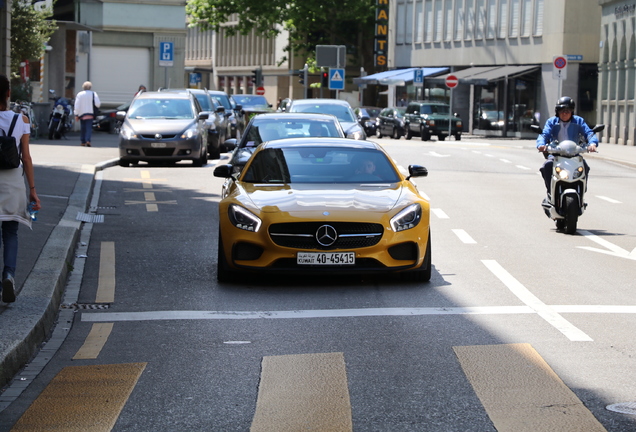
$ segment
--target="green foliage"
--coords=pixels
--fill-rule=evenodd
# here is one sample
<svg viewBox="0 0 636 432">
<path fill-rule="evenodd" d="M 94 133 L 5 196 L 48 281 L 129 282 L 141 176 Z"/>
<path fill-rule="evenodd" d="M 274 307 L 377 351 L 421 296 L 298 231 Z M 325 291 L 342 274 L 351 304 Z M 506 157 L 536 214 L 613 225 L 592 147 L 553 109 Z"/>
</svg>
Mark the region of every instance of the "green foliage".
<svg viewBox="0 0 636 432">
<path fill-rule="evenodd" d="M 375 0 L 323 0 L 319 1 L 301 0 L 187 0 L 186 13 L 192 18 L 191 26 L 198 26 L 205 30 L 212 29 L 219 31 L 223 24 L 230 22 L 235 25 L 222 27 L 229 35 L 238 34 L 247 34 L 253 30 L 258 34 L 271 37 L 278 34 L 284 29 L 290 32 L 290 48 L 296 56 L 305 56 L 314 52 L 316 45 L 346 45 L 349 54 L 353 54 L 353 59 L 360 60 L 361 44 L 367 44 L 373 39 L 375 18 Z"/>
<path fill-rule="evenodd" d="M 46 9 L 41 11 L 36 11 L 30 1 L 20 0 L 14 0 L 12 3 L 11 20 L 11 71 L 13 76 L 19 75 L 19 65 L 21 61 L 28 60 L 38 60 L 44 52 L 44 46 L 57 27 L 56 23 L 46 19 L 52 16 L 52 10 Z"/>
</svg>

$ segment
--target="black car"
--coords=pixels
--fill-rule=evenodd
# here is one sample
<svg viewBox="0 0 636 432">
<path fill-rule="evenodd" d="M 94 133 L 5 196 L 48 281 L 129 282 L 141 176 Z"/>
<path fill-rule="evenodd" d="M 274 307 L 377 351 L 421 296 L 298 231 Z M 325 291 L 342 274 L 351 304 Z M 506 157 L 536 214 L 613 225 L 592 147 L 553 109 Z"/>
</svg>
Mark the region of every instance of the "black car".
<svg viewBox="0 0 636 432">
<path fill-rule="evenodd" d="M 404 107 L 388 107 L 381 111 L 377 119 L 377 135 L 380 139 L 384 136 L 389 136 L 394 139 L 400 139 L 405 133 L 405 121 L 404 116 L 406 108 Z"/>
<path fill-rule="evenodd" d="M 242 135 L 246 125 L 246 119 L 242 107 L 235 102 L 228 94 L 223 91 L 208 90 L 208 94 L 215 99 L 225 108 L 226 112 L 230 114 L 228 118 L 228 130 L 226 136 L 229 138 L 240 138 Z"/>
<path fill-rule="evenodd" d="M 377 118 L 382 108 L 376 107 L 364 106 L 355 108 L 354 112 L 355 112 L 359 122 L 364 129 L 367 136 L 376 136 Z"/>
<path fill-rule="evenodd" d="M 265 97 L 261 95 L 235 94 L 237 95 L 232 95 L 232 99 L 239 105 L 241 106 L 244 113 L 248 122 L 253 115 L 264 113 L 274 112 L 275 111 Z"/>
<path fill-rule="evenodd" d="M 99 131 L 103 131 L 107 132 L 111 134 L 118 134 L 121 126 L 121 121 L 117 119 L 117 112 L 121 111 L 126 112 L 129 108 L 130 102 L 120 105 L 116 108 L 107 110 L 99 110 L 98 115 L 94 118 L 92 126 L 93 126 L 93 130 Z"/>
<path fill-rule="evenodd" d="M 462 132 L 462 121 L 456 114 L 451 114 L 449 105 L 441 102 L 419 101 L 414 101 L 409 103 L 406 109 L 405 116 L 406 139 L 408 140 L 415 136 L 419 136 L 424 141 L 430 140 L 432 135 L 436 135 L 439 141 L 445 140 L 449 135 L 453 135 L 456 140 L 460 140 Z"/>
</svg>

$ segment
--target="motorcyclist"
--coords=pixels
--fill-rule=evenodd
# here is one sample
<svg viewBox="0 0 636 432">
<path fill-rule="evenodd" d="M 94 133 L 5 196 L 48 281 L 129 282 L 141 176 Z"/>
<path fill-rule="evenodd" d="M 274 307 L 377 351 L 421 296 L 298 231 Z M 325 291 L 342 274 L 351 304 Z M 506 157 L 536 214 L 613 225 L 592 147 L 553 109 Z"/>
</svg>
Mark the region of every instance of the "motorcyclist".
<svg viewBox="0 0 636 432">
<path fill-rule="evenodd" d="M 574 115 L 575 103 L 572 98 L 566 96 L 559 98 L 555 106 L 555 116 L 548 119 L 541 134 L 537 137 L 536 146 L 540 152 L 545 152 L 548 144 L 554 141 L 559 141 L 571 140 L 578 144 L 581 137 L 585 137 L 587 140 L 589 152 L 595 152 L 599 143 L 595 133 L 590 129 L 583 118 L 578 116 Z M 550 194 L 550 188 L 553 165 L 553 156 L 549 155 L 540 170 L 543 177 L 548 195 Z M 587 178 L 589 171 L 589 167 L 586 161 L 584 160 L 585 173 Z"/>
</svg>

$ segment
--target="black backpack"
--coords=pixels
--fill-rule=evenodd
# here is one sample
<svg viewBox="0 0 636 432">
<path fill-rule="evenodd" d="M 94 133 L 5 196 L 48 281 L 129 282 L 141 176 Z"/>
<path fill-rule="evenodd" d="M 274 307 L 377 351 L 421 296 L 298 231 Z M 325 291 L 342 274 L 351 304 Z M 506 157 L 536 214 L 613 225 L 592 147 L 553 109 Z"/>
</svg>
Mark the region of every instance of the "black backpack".
<svg viewBox="0 0 636 432">
<path fill-rule="evenodd" d="M 10 128 L 7 135 L 1 128 L 2 135 L 0 138 L 0 169 L 14 169 L 20 167 L 20 156 L 17 149 L 16 140 L 12 135 L 19 114 L 15 113 L 11 123 Z"/>
</svg>

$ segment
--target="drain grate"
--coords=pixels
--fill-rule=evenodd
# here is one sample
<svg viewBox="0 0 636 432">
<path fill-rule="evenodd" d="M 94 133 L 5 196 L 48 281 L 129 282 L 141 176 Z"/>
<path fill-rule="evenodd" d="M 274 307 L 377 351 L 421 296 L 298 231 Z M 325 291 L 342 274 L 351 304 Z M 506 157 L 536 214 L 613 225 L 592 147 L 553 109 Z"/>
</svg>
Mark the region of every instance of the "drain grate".
<svg viewBox="0 0 636 432">
<path fill-rule="evenodd" d="M 104 221 L 104 215 L 90 214 L 85 213 L 81 212 L 78 212 L 76 219 L 77 220 L 84 222 L 93 223 L 103 223 Z"/>
<path fill-rule="evenodd" d="M 61 304 L 60 307 L 62 309 L 86 310 L 102 310 L 107 309 L 109 308 L 109 304 L 89 304 L 73 303 L 69 304 L 68 303 L 64 304 Z"/>
<path fill-rule="evenodd" d="M 625 402 L 621 403 L 618 403 L 606 406 L 607 410 L 624 414 L 636 415 L 636 402 Z"/>
</svg>

